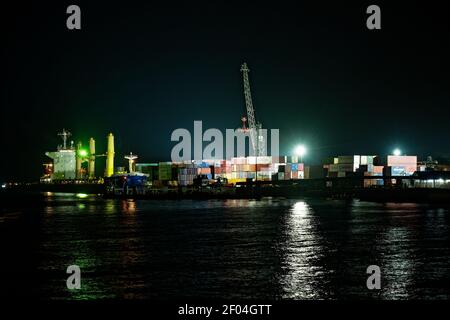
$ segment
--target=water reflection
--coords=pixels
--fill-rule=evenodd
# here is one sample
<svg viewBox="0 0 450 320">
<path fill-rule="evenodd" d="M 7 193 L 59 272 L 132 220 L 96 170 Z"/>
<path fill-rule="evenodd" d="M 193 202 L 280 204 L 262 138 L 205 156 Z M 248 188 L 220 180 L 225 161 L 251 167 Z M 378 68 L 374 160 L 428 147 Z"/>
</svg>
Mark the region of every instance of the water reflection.
<svg viewBox="0 0 450 320">
<path fill-rule="evenodd" d="M 317 293 L 316 283 L 318 277 L 321 277 L 322 269 L 314 263 L 314 260 L 319 258 L 322 253 L 320 245 L 320 240 L 313 220 L 312 211 L 308 204 L 300 200 L 294 204 L 290 210 L 285 222 L 286 241 L 282 244 L 284 255 L 283 268 L 285 273 L 281 283 L 285 292 L 282 298 L 307 299 L 311 299 L 315 297 Z"/>
<path fill-rule="evenodd" d="M 117 286 L 114 290 L 121 293 L 122 298 L 131 299 L 137 299 L 144 298 L 146 289 L 145 274 L 140 270 L 145 270 L 146 256 L 144 241 L 145 236 L 142 231 L 143 226 L 140 223 L 137 213 L 137 202 L 134 200 L 121 200 L 121 212 L 123 215 L 120 219 L 120 229 L 122 236 L 117 239 L 118 243 L 118 268 L 120 268 L 120 278 Z"/>
<path fill-rule="evenodd" d="M 110 214 L 112 214 L 116 212 L 117 202 L 116 200 L 115 200 L 110 199 L 106 200 L 100 209 L 102 209 L 105 213 Z"/>
<path fill-rule="evenodd" d="M 53 215 L 54 213 L 54 207 L 52 206 L 45 206 L 44 208 L 44 212 L 47 218 L 48 217 L 49 217 Z"/>
<path fill-rule="evenodd" d="M 106 200 L 93 196 L 81 200 L 74 195 L 55 196 L 53 202 L 45 201 L 32 209 L 24 209 L 22 217 L 16 222 L 3 221 L 9 245 L 5 260 L 10 262 L 9 275 L 30 265 L 37 276 L 30 294 L 49 299 L 146 298 L 223 298 L 356 299 L 377 298 L 392 299 L 415 298 L 449 298 L 450 225 L 448 208 L 438 208 L 409 204 L 378 204 L 356 201 L 298 200 L 267 199 L 260 201 L 237 200 L 199 201 L 180 201 Z M 82 291 L 70 291 L 65 288 L 66 270 L 70 264 L 80 265 L 82 272 Z M 366 286 L 366 267 L 373 264 L 380 265 L 382 273 L 382 290 L 378 292 L 369 291 Z M 13 210 L 22 212 L 19 205 Z"/>
<path fill-rule="evenodd" d="M 136 203 L 134 200 L 130 199 L 126 200 L 122 200 L 121 204 L 121 208 L 123 213 L 132 214 L 136 213 Z"/>
<path fill-rule="evenodd" d="M 383 234 L 379 245 L 383 248 L 380 259 L 381 263 L 381 268 L 383 283 L 383 289 L 381 293 L 382 298 L 389 299 L 392 297 L 396 297 L 398 299 L 404 299 L 415 298 L 410 296 L 410 289 L 413 285 L 413 276 L 415 272 L 415 267 L 413 263 L 413 250 L 410 244 L 410 234 L 406 227 L 392 227 Z"/>
</svg>

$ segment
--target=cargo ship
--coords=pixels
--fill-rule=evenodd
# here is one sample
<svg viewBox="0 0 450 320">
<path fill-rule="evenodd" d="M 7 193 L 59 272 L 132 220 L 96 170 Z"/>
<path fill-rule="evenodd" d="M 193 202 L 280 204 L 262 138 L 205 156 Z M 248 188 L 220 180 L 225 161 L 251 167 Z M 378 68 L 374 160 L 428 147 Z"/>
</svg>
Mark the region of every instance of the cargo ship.
<svg viewBox="0 0 450 320">
<path fill-rule="evenodd" d="M 62 138 L 62 144 L 58 145 L 55 151 L 44 152 L 51 161 L 44 163 L 44 172 L 38 182 L 30 183 L 5 183 L 2 187 L 3 190 L 12 193 L 30 193 L 51 192 L 72 193 L 95 194 L 103 194 L 105 189 L 104 186 L 104 177 L 111 176 L 113 175 L 114 159 L 114 137 L 111 132 L 108 136 L 108 148 L 106 153 L 96 153 L 94 137 L 89 139 L 89 147 L 85 149 L 80 141 L 75 145 L 73 140 L 67 140 L 73 135 L 67 130 L 63 129 L 58 135 Z M 95 165 L 99 158 L 106 158 L 106 169 L 103 177 L 97 177 L 95 173 Z"/>
</svg>

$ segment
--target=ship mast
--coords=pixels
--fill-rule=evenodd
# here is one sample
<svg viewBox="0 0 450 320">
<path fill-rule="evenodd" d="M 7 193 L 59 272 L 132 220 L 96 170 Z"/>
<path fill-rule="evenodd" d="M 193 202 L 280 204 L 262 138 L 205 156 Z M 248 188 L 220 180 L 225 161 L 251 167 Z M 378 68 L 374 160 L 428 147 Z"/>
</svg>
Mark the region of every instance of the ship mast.
<svg viewBox="0 0 450 320">
<path fill-rule="evenodd" d="M 57 136 L 61 136 L 63 140 L 63 148 L 61 149 L 66 150 L 67 148 L 67 138 L 72 135 L 71 134 L 69 131 L 67 131 L 63 128 L 62 132 L 57 134 L 59 135 Z"/>
</svg>

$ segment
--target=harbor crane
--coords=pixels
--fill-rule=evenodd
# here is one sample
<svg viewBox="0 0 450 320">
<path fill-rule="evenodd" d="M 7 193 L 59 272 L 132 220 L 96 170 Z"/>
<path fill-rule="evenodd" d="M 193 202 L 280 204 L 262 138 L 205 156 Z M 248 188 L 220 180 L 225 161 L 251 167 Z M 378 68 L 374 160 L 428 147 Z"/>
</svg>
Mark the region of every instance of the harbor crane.
<svg viewBox="0 0 450 320">
<path fill-rule="evenodd" d="M 252 100 L 250 87 L 249 76 L 248 74 L 250 70 L 245 62 L 242 65 L 240 70 L 243 74 L 243 81 L 245 101 L 246 106 L 247 116 L 242 117 L 241 120 L 243 124 L 242 131 L 249 133 L 252 148 L 254 156 L 265 156 L 265 144 L 264 137 L 261 133 L 262 126 L 260 122 L 256 122 L 255 111 Z"/>
</svg>

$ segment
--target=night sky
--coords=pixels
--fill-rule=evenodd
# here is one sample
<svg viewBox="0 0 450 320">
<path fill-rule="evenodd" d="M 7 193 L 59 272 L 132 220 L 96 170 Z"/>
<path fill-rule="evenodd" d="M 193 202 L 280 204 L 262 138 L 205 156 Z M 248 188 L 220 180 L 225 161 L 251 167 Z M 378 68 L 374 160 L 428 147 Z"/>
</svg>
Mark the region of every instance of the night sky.
<svg viewBox="0 0 450 320">
<path fill-rule="evenodd" d="M 253 99 L 257 118 L 265 128 L 280 128 L 280 153 L 287 154 L 300 142 L 308 145 L 307 163 L 319 163 L 323 157 L 344 154 L 385 154 L 398 147 L 408 154 L 444 156 L 450 154 L 449 18 L 443 2 L 436 3 L 407 1 L 388 4 L 364 1 L 349 6 L 348 1 L 242 2 L 223 1 L 143 2 L 124 1 L 120 2 L 75 1 L 21 3 L 4 11 L 5 26 L 2 33 L 3 71 L 2 100 L 2 161 L 0 180 L 36 180 L 41 176 L 46 151 L 54 151 L 61 140 L 57 135 L 64 127 L 72 132 L 74 142 L 81 140 L 86 146 L 91 135 L 96 139 L 98 153 L 105 152 L 107 134 L 112 131 L 116 138 L 116 165 L 125 164 L 124 153 L 137 153 L 141 162 L 170 161 L 170 152 L 175 143 L 170 141 L 171 132 L 178 127 L 193 130 L 193 120 L 203 120 L 204 128 L 237 128 L 245 111 L 240 65 L 245 61 L 249 64 Z M 382 29 L 373 31 L 366 29 L 366 7 L 371 4 L 379 4 L 382 15 Z M 74 3 L 81 7 L 82 30 L 69 31 L 66 27 L 66 7 Z M 98 175 L 105 160 L 99 159 Z"/>
</svg>

